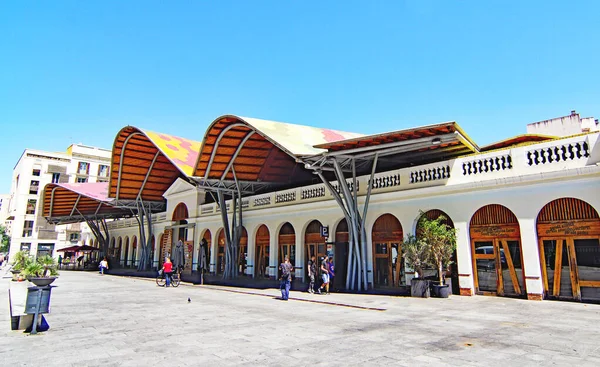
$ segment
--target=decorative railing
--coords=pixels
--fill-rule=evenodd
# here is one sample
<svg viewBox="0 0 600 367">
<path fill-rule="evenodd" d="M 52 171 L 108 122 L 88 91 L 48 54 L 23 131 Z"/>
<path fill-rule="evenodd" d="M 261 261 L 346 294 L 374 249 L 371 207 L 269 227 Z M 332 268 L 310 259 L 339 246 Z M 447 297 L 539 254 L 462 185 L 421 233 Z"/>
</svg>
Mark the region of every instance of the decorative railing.
<svg viewBox="0 0 600 367">
<path fill-rule="evenodd" d="M 258 207 L 268 205 L 272 204 L 271 203 L 271 197 L 269 196 L 266 196 L 262 197 L 254 198 L 254 207 Z"/>
<path fill-rule="evenodd" d="M 475 159 L 468 161 L 463 162 L 462 167 L 463 171 L 463 175 L 469 175 L 482 174 L 484 173 L 501 171 L 511 169 L 513 168 L 511 154 L 503 154 L 503 155 L 491 157 Z"/>
<path fill-rule="evenodd" d="M 372 189 L 378 189 L 398 186 L 401 184 L 400 174 L 390 174 L 383 176 L 375 177 L 374 176 Z M 371 184 L 370 180 L 369 179 L 369 184 Z"/>
<path fill-rule="evenodd" d="M 577 142 L 573 142 L 560 145 L 535 149 L 527 151 L 526 155 L 528 166 L 548 164 L 548 163 L 563 162 L 570 160 L 580 159 L 589 157 L 589 147 L 587 141 L 581 141 Z"/>
<path fill-rule="evenodd" d="M 303 189 L 301 192 L 301 200 L 308 199 L 323 197 L 324 197 L 326 192 L 325 187 L 326 186 L 318 186 L 320 187 L 315 187 Z"/>
<path fill-rule="evenodd" d="M 412 171 L 410 172 L 409 179 L 409 183 L 411 184 L 438 180 L 450 178 L 450 165 L 445 165 L 447 166 L 434 167 Z"/>
<path fill-rule="evenodd" d="M 291 202 L 296 200 L 296 192 L 294 191 L 291 191 L 287 192 L 276 194 L 275 199 L 275 203 L 280 203 Z"/>
<path fill-rule="evenodd" d="M 354 188 L 353 182 L 351 180 L 350 182 L 346 182 L 349 190 L 351 191 L 349 192 L 353 192 Z M 334 190 L 336 190 L 337 193 L 340 194 L 340 188 L 338 184 L 339 183 L 333 183 L 332 186 Z M 360 188 L 360 185 L 358 180 L 356 181 L 357 185 L 357 192 Z"/>
</svg>

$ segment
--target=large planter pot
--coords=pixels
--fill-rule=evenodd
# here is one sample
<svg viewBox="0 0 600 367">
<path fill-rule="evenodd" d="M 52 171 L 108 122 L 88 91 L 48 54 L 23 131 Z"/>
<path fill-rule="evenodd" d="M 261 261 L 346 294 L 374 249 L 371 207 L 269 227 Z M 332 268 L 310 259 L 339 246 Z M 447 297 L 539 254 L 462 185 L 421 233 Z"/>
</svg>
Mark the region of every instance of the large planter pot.
<svg viewBox="0 0 600 367">
<path fill-rule="evenodd" d="M 413 278 L 411 281 L 411 296 L 414 297 L 429 298 L 430 296 L 430 281 L 425 279 L 417 278 Z"/>
<path fill-rule="evenodd" d="M 12 274 L 12 279 L 13 281 L 17 281 L 18 279 L 18 277 L 21 271 L 19 270 L 14 270 L 12 269 L 10 270 Z"/>
<path fill-rule="evenodd" d="M 56 277 L 31 277 L 27 279 L 34 284 L 39 287 L 47 286 L 54 282 L 56 279 Z"/>
<path fill-rule="evenodd" d="M 449 296 L 451 292 L 451 288 L 449 284 L 442 285 L 436 284 L 431 286 L 433 287 L 432 288 L 433 296 L 439 298 L 449 298 Z"/>
</svg>

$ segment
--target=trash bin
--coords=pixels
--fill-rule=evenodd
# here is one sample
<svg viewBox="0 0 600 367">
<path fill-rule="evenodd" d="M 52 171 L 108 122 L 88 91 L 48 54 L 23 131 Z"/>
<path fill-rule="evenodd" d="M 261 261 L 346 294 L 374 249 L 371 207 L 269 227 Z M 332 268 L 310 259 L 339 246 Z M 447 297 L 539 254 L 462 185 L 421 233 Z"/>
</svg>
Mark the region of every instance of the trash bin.
<svg viewBox="0 0 600 367">
<path fill-rule="evenodd" d="M 50 299 L 52 286 L 36 287 L 38 286 L 28 286 L 26 282 L 11 282 L 9 293 L 9 297 L 11 324 L 11 329 L 16 330 L 31 329 L 32 334 L 37 333 L 37 325 L 42 318 L 41 315 L 50 312 Z"/>
</svg>

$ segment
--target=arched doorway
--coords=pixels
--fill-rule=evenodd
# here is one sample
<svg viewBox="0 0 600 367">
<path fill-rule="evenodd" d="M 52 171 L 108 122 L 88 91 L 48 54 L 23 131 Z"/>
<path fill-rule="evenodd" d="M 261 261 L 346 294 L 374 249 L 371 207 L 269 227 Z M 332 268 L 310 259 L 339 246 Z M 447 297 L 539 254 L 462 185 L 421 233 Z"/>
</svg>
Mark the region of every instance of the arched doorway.
<svg viewBox="0 0 600 367">
<path fill-rule="evenodd" d="M 549 203 L 543 207 L 537 218 L 537 229 L 545 295 L 547 298 L 592 301 L 600 301 L 600 218 L 597 211 L 589 204 L 581 200 L 573 198 L 560 198 Z"/>
<path fill-rule="evenodd" d="M 419 222 L 424 218 L 432 221 L 437 219 L 442 215 L 445 219 L 440 222 L 446 225 L 450 228 L 455 228 L 452 219 L 444 211 L 437 209 L 432 209 L 422 214 L 420 218 L 419 217 Z M 452 263 L 450 266 L 450 274 L 449 278 L 451 279 L 452 291 L 453 294 L 460 294 L 460 290 L 459 286 L 457 260 L 456 249 L 453 254 L 451 259 Z M 417 238 L 419 235 L 419 223 L 417 225 Z M 446 280 L 447 282 L 448 274 Z"/>
<path fill-rule="evenodd" d="M 225 236 L 224 231 L 222 228 L 218 231 L 217 240 L 218 238 L 217 247 L 218 247 L 217 252 L 217 264 L 216 273 L 217 275 L 222 274 L 223 274 L 225 265 Z"/>
<path fill-rule="evenodd" d="M 296 244 L 295 231 L 292 225 L 287 221 L 281 228 L 279 232 L 278 239 L 279 259 L 279 263 L 277 266 L 277 276 L 279 279 L 279 266 L 284 260 L 285 256 L 289 256 L 290 262 L 294 267 L 296 263 L 295 255 L 296 251 L 295 242 Z"/>
<path fill-rule="evenodd" d="M 128 260 L 129 262 L 128 256 L 130 251 L 129 250 L 129 238 L 125 236 L 124 256 L 124 267 L 128 267 Z"/>
<path fill-rule="evenodd" d="M 473 216 L 470 222 L 470 234 L 475 286 L 476 293 L 483 294 L 505 296 L 526 296 L 519 224 L 515 215 L 506 207 L 496 204 L 492 204 L 480 208 Z"/>
<path fill-rule="evenodd" d="M 269 278 L 269 258 L 270 236 L 269 230 L 267 226 L 263 224 L 259 228 L 256 234 L 255 243 L 256 248 L 255 251 L 255 257 L 254 276 L 257 278 Z"/>
<path fill-rule="evenodd" d="M 181 202 L 174 208 L 172 216 L 173 226 L 167 227 L 172 231 L 171 236 L 171 243 L 169 248 L 171 260 L 174 264 L 174 268 L 178 265 L 178 261 L 183 261 L 183 272 L 190 275 L 192 270 L 193 248 L 193 240 L 188 240 L 188 238 L 195 238 L 194 230 L 195 228 L 195 224 L 188 224 L 188 220 L 189 216 L 188 209 L 185 203 Z M 183 259 L 179 257 L 180 251 L 183 250 Z M 192 231 L 191 235 L 187 232 Z"/>
<path fill-rule="evenodd" d="M 205 273 L 210 271 L 210 258 L 212 241 L 210 229 L 206 229 L 204 233 L 202 238 L 201 243 L 198 249 L 199 252 L 198 257 L 198 271 L 204 271 Z"/>
<path fill-rule="evenodd" d="M 404 282 L 403 275 L 404 267 L 402 266 L 403 262 L 401 256 L 401 245 L 403 241 L 403 229 L 398 219 L 393 214 L 384 214 L 377 219 L 373 227 L 372 233 L 373 259 L 373 278 L 375 287 L 386 287 L 399 286 Z"/>
<path fill-rule="evenodd" d="M 335 230 L 335 241 L 333 250 L 334 254 L 334 270 L 335 276 L 333 280 L 333 290 L 346 289 L 346 284 L 348 261 L 349 239 L 349 234 L 348 225 L 346 220 L 344 217 L 338 224 Z"/>
<path fill-rule="evenodd" d="M 321 234 L 321 229 L 322 225 L 320 221 L 316 220 L 312 220 L 309 224 L 306 229 L 305 234 L 305 264 L 308 264 L 308 260 L 314 255 L 316 259 L 317 274 L 320 274 L 320 270 L 319 270 L 322 258 L 327 255 L 326 241 Z"/>
</svg>

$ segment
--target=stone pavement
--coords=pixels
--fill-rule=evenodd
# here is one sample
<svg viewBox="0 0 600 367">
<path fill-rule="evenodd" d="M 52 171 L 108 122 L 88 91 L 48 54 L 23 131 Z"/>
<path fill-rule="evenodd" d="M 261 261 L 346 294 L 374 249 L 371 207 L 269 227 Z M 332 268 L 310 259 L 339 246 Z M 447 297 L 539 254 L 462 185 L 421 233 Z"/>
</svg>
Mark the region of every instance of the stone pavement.
<svg viewBox="0 0 600 367">
<path fill-rule="evenodd" d="M 279 293 L 277 289 L 255 290 L 209 286 L 182 285 L 178 288 L 158 288 L 154 281 L 84 272 L 63 272 L 54 285 L 51 303 L 52 313 L 46 316 L 51 330 L 35 335 L 10 330 L 7 294 L 10 279 L 0 278 L 0 364 L 8 366 L 227 366 L 231 365 L 262 366 L 345 366 L 349 365 L 400 366 L 454 365 L 459 366 L 547 366 L 556 365 L 600 366 L 600 305 L 545 301 L 541 302 L 489 297 L 452 297 L 448 300 L 365 295 L 336 294 L 317 296 L 292 291 L 293 299 L 287 302 L 275 299 Z"/>
</svg>

